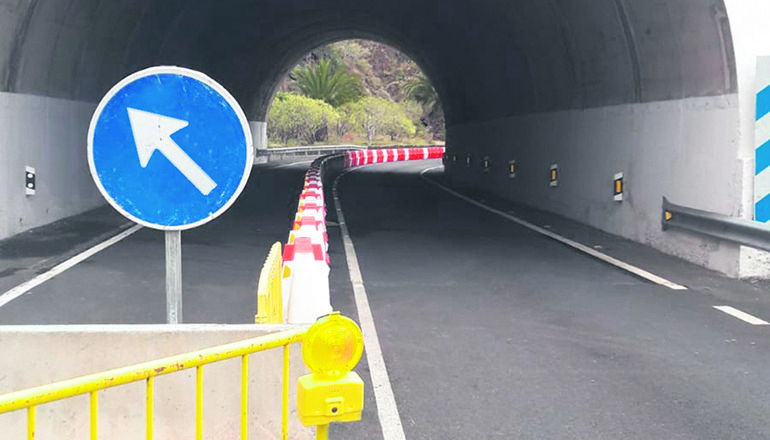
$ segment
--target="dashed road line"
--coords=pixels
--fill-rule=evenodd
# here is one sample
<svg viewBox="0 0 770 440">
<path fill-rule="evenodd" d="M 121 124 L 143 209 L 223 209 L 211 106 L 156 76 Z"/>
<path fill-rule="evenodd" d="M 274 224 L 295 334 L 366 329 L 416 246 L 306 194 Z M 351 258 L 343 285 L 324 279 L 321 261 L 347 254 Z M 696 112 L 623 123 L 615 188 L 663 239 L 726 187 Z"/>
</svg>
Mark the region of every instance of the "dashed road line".
<svg viewBox="0 0 770 440">
<path fill-rule="evenodd" d="M 480 208 L 503 217 L 531 230 L 569 246 L 602 261 L 646 280 L 673 290 L 687 290 L 687 287 L 675 283 L 637 267 L 622 261 L 584 245 L 557 234 L 546 229 L 535 225 L 517 217 L 494 208 L 481 202 L 475 200 L 449 188 L 425 176 L 426 173 L 435 169 L 443 168 L 443 166 L 438 166 L 425 169 L 420 173 L 420 177 L 427 182 L 459 198 Z"/>
<path fill-rule="evenodd" d="M 742 311 L 737 309 L 730 306 L 712 306 L 716 309 L 750 324 L 755 325 L 770 325 L 769 323 L 761 319 Z"/>
<path fill-rule="evenodd" d="M 136 225 L 111 238 L 94 246 L 55 266 L 47 272 L 43 273 L 28 281 L 23 283 L 0 295 L 0 308 L 17 298 L 58 275 L 64 272 L 85 260 L 107 248 L 121 241 L 141 229 L 142 225 Z"/>
<path fill-rule="evenodd" d="M 405 436 L 387 371 L 373 318 L 369 304 L 355 250 L 347 228 L 338 195 L 338 180 L 346 173 L 342 172 L 335 180 L 333 186 L 333 194 L 339 226 L 341 230 L 347 262 L 355 300 L 364 340 L 366 356 L 370 371 L 380 423 L 384 440 L 405 440 Z"/>
</svg>

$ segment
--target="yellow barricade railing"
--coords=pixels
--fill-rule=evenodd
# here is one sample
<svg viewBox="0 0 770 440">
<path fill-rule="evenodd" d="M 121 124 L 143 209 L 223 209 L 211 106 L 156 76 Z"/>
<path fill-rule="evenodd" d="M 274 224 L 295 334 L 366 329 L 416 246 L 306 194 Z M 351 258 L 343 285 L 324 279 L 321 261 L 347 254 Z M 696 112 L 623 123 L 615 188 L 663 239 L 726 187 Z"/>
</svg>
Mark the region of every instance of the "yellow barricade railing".
<svg viewBox="0 0 770 440">
<path fill-rule="evenodd" d="M 27 409 L 27 440 L 34 440 L 36 425 L 35 415 L 37 406 L 62 399 L 90 394 L 90 440 L 98 439 L 98 392 L 105 389 L 140 381 L 146 381 L 146 440 L 153 440 L 154 393 L 154 378 L 160 376 L 196 367 L 196 440 L 202 439 L 203 400 L 203 366 L 220 361 L 241 357 L 241 439 L 246 440 L 248 428 L 248 366 L 250 354 L 277 348 L 283 347 L 282 410 L 282 440 L 288 440 L 289 353 L 291 344 L 301 342 L 307 330 L 303 328 L 275 333 L 246 340 L 147 362 L 6 394 L 0 396 L 0 414 L 23 409 Z"/>
<path fill-rule="evenodd" d="M 277 242 L 272 247 L 261 271 L 258 283 L 257 296 L 257 313 L 255 316 L 255 323 L 260 324 L 276 324 L 283 323 L 283 302 L 281 286 L 281 277 L 282 255 L 281 243 Z"/>
</svg>

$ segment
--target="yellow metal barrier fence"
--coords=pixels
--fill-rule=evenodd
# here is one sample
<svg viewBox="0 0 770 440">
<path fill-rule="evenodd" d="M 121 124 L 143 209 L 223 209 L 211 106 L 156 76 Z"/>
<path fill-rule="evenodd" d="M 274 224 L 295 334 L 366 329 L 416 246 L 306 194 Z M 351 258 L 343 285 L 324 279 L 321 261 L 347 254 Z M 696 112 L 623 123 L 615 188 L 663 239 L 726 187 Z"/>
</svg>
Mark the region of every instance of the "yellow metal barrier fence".
<svg viewBox="0 0 770 440">
<path fill-rule="evenodd" d="M 258 283 L 257 298 L 257 313 L 255 316 L 255 323 L 260 324 L 276 324 L 283 323 L 283 302 L 281 286 L 282 251 L 280 242 L 276 242 L 272 247 L 261 271 Z"/>
<path fill-rule="evenodd" d="M 90 440 L 96 440 L 98 433 L 98 391 L 139 381 L 146 380 L 146 440 L 153 440 L 154 392 L 154 378 L 160 376 L 196 367 L 196 440 L 202 440 L 203 396 L 203 366 L 220 361 L 241 357 L 241 440 L 247 440 L 248 414 L 248 355 L 258 352 L 283 347 L 282 426 L 282 440 L 288 440 L 289 353 L 291 344 L 301 342 L 307 330 L 302 328 L 262 336 L 246 340 L 116 369 L 42 386 L 19 391 L 0 396 L 0 414 L 23 409 L 27 409 L 27 440 L 34 440 L 36 423 L 35 417 L 37 406 L 59 400 L 86 394 L 90 394 Z"/>
</svg>

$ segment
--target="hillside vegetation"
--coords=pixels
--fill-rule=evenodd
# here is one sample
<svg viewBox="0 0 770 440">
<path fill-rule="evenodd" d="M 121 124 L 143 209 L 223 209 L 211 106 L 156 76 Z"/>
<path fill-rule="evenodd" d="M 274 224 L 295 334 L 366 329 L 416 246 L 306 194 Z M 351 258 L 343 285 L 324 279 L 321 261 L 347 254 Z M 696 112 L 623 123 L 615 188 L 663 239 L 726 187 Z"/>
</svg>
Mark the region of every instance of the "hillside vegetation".
<svg viewBox="0 0 770 440">
<path fill-rule="evenodd" d="M 444 142 L 444 119 L 439 99 L 432 85 L 412 60 L 397 50 L 383 44 L 362 40 L 347 40 L 319 48 L 306 55 L 281 82 L 268 115 L 268 137 L 270 146 L 312 145 L 318 143 L 336 143 L 373 145 L 390 144 L 423 144 Z"/>
</svg>

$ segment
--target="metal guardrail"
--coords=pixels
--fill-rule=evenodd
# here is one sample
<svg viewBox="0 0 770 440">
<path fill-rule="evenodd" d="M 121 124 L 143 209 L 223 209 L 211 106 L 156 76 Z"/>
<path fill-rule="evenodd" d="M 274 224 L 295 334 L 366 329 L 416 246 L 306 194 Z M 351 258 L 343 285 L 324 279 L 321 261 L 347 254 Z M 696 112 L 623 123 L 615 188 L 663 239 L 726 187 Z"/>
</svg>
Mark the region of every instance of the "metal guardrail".
<svg viewBox="0 0 770 440">
<path fill-rule="evenodd" d="M 330 154 L 347 151 L 352 149 L 363 150 L 368 149 L 366 147 L 351 145 L 337 145 L 333 146 L 305 146 L 291 147 L 277 148 L 257 149 L 257 156 L 287 156 L 291 155 L 312 156 Z"/>
<path fill-rule="evenodd" d="M 307 329 L 301 328 L 262 336 L 234 343 L 227 344 L 116 369 L 19 391 L 0 396 L 0 414 L 23 409 L 27 409 L 27 440 L 34 440 L 36 427 L 36 410 L 37 406 L 55 401 L 82 395 L 90 394 L 90 440 L 98 440 L 98 392 L 105 389 L 146 380 L 146 440 L 153 440 L 154 395 L 154 378 L 187 369 L 196 368 L 196 439 L 202 439 L 203 402 L 203 366 L 209 364 L 241 356 L 241 440 L 246 440 L 248 431 L 248 355 L 276 348 L 283 346 L 282 421 L 282 440 L 288 440 L 289 352 L 290 345 L 302 341 Z"/>
<path fill-rule="evenodd" d="M 281 156 L 316 156 L 340 153 L 351 150 L 373 150 L 399 148 L 429 148 L 438 146 L 436 145 L 396 145 L 388 146 L 384 145 L 374 146 L 338 145 L 328 145 L 324 146 L 305 146 L 257 149 L 257 157 Z"/>
<path fill-rule="evenodd" d="M 254 320 L 256 324 L 283 324 L 283 302 L 281 273 L 282 261 L 282 246 L 279 241 L 272 246 L 267 258 L 261 271 L 258 283 L 257 298 L 257 313 Z"/>
<path fill-rule="evenodd" d="M 770 225 L 768 225 L 750 220 L 737 218 L 702 210 L 682 206 L 671 203 L 664 196 L 663 201 L 663 208 L 662 225 L 664 230 L 671 228 L 677 228 L 691 231 L 758 249 L 770 251 Z"/>
</svg>

